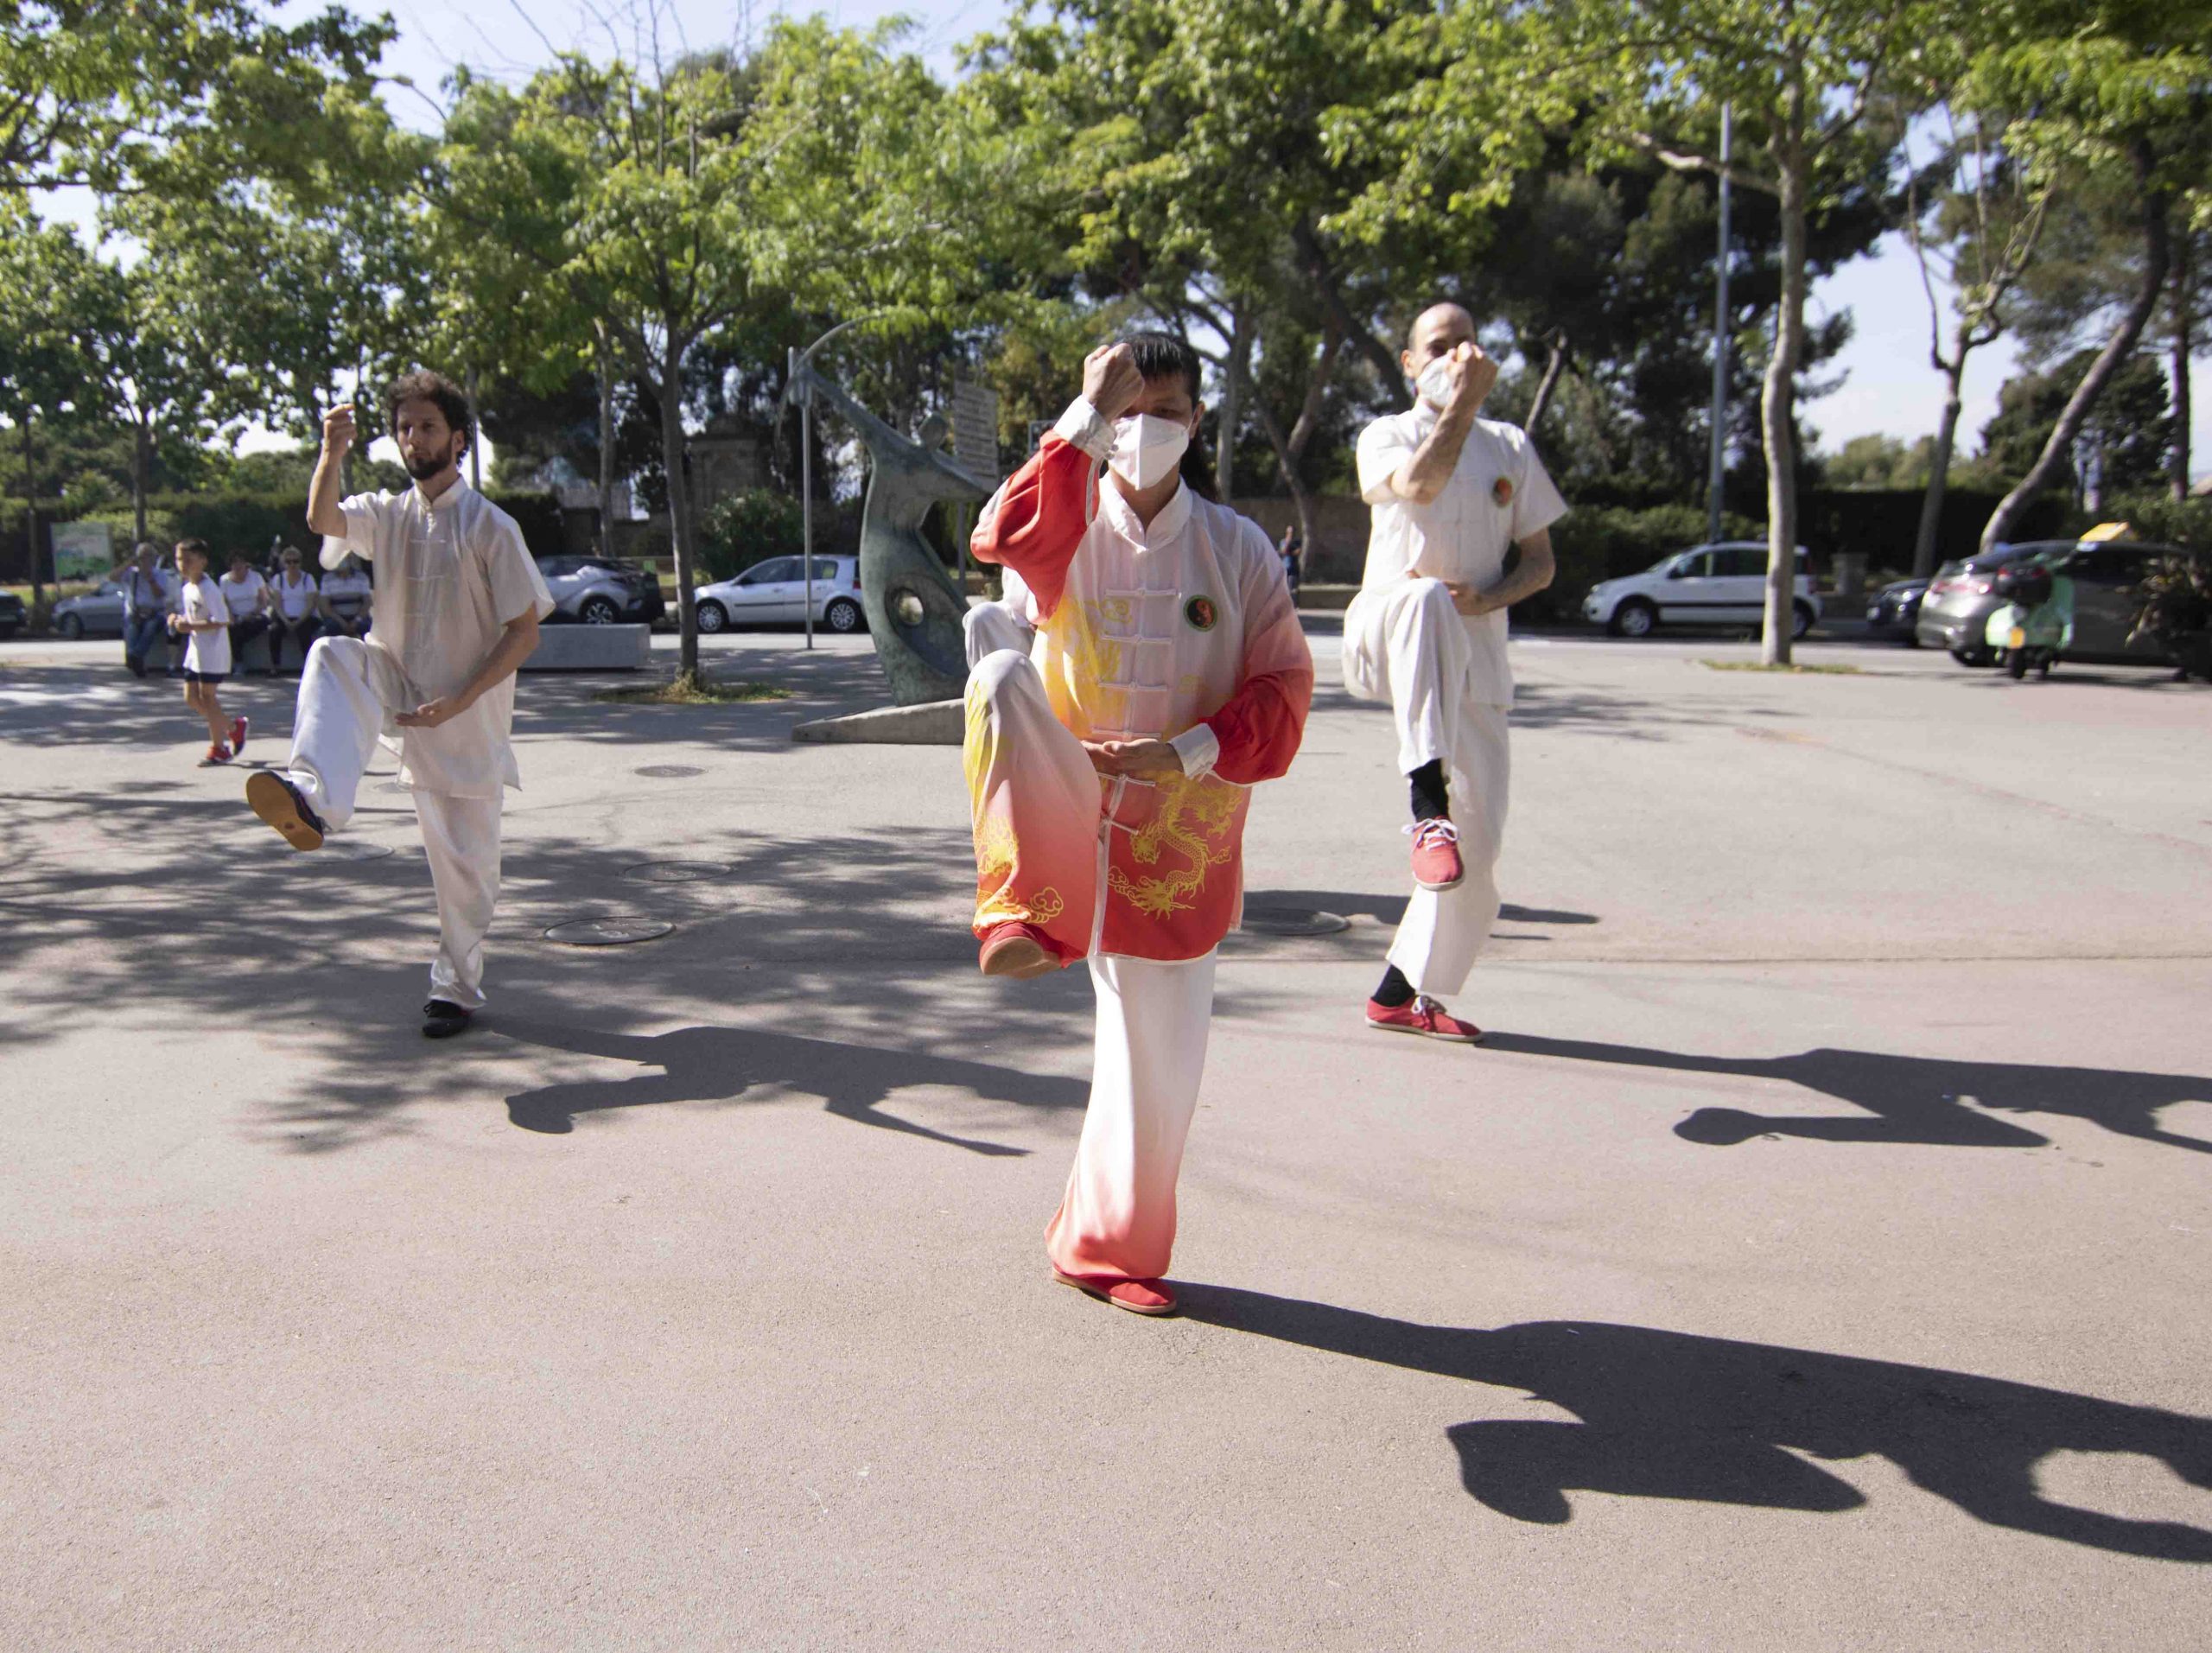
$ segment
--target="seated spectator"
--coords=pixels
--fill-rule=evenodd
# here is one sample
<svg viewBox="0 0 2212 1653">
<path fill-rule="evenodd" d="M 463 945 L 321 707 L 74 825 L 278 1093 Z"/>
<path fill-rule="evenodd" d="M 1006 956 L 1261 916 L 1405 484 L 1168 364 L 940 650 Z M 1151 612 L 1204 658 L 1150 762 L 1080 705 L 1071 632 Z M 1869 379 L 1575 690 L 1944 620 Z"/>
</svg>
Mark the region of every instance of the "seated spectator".
<svg viewBox="0 0 2212 1653">
<path fill-rule="evenodd" d="M 232 674 L 244 676 L 245 643 L 270 630 L 268 584 L 243 550 L 232 551 L 227 572 L 216 582 L 230 619 L 229 633 Z"/>
<path fill-rule="evenodd" d="M 146 658 L 155 641 L 167 638 L 168 618 L 177 601 L 179 585 L 160 564 L 158 549 L 149 542 L 138 544 L 132 561 L 118 570 L 115 577 L 122 587 L 124 604 L 124 638 L 126 668 L 141 679 L 147 674 Z M 172 656 L 181 656 L 181 644 L 171 650 Z"/>
<path fill-rule="evenodd" d="M 296 643 L 302 671 L 309 646 L 321 630 L 322 603 L 317 579 L 302 568 L 302 553 L 287 545 L 279 555 L 279 573 L 268 589 L 270 624 L 269 641 L 271 676 L 281 675 L 286 640 Z"/>
<path fill-rule="evenodd" d="M 322 575 L 321 592 L 325 627 L 332 635 L 353 638 L 365 637 L 370 629 L 372 583 L 359 558 L 348 554 L 336 568 Z"/>
</svg>

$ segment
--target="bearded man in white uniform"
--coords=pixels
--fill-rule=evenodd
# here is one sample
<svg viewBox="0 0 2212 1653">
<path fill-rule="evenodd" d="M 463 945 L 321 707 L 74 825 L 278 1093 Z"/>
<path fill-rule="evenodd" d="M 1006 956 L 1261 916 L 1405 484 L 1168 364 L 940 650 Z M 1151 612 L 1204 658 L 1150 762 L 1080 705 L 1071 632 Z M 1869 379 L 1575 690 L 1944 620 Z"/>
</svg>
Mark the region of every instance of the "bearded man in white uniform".
<svg viewBox="0 0 2212 1653">
<path fill-rule="evenodd" d="M 463 481 L 459 467 L 474 435 L 467 397 L 443 376 L 419 372 L 401 378 L 387 394 L 388 425 L 415 488 L 339 499 L 344 456 L 356 437 L 352 407 L 340 405 L 325 416 L 322 449 L 311 486 L 308 525 L 325 537 L 321 561 L 331 569 L 352 555 L 376 566 L 372 633 L 366 639 L 321 637 L 311 645 L 302 676 L 290 757 L 284 769 L 260 772 L 247 782 L 247 801 L 297 849 L 315 850 L 349 821 L 365 767 L 380 736 L 398 750 L 401 783 L 412 791 L 435 891 L 441 931 L 423 1031 L 439 1039 L 459 1032 L 483 1004 L 483 946 L 499 895 L 502 792 L 520 782 L 511 741 L 515 672 L 537 646 L 539 622 L 554 603 L 515 521 Z"/>
<path fill-rule="evenodd" d="M 1433 306 L 1418 317 L 1401 359 L 1420 397 L 1413 410 L 1373 421 L 1357 440 L 1357 472 L 1363 496 L 1372 507 L 1370 543 L 1362 588 L 1345 614 L 1343 660 L 1345 684 L 1356 695 L 1392 705 L 1398 769 L 1409 779 L 1414 891 L 1366 1012 L 1369 1026 L 1468 1044 L 1482 1037 L 1476 1025 L 1451 1014 L 1442 1001 L 1461 989 L 1500 910 L 1495 871 L 1506 814 L 1510 754 L 1507 722 L 1514 691 L 1507 651 L 1507 607 L 1550 584 L 1554 568 L 1548 527 L 1567 510 L 1524 430 L 1478 416 L 1499 370 L 1479 347 L 1470 313 L 1447 302 Z M 1509 573 L 1509 546 L 1520 553 Z"/>
</svg>

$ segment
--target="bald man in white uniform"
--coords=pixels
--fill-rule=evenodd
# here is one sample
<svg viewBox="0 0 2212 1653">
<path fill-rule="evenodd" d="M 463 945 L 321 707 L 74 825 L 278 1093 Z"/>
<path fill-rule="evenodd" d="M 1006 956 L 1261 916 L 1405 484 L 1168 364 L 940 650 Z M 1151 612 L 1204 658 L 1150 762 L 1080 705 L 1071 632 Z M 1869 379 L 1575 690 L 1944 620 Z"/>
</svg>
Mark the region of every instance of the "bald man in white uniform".
<svg viewBox="0 0 2212 1653">
<path fill-rule="evenodd" d="M 1410 782 L 1413 893 L 1366 1014 L 1370 1027 L 1469 1044 L 1481 1038 L 1479 1027 L 1451 1014 L 1443 1001 L 1462 988 L 1500 910 L 1495 872 L 1506 813 L 1510 756 L 1507 722 L 1514 690 L 1507 654 L 1507 607 L 1550 584 L 1554 565 L 1548 528 L 1567 508 L 1522 429 L 1478 416 L 1499 371 L 1477 344 L 1472 317 L 1456 304 L 1436 304 L 1417 319 L 1401 363 L 1420 395 L 1414 410 L 1372 422 L 1357 445 L 1359 485 L 1372 510 L 1370 543 L 1362 588 L 1345 614 L 1343 661 L 1346 685 L 1354 694 L 1392 705 L 1398 768 Z M 1508 573 L 1509 548 L 1520 555 Z"/>
</svg>

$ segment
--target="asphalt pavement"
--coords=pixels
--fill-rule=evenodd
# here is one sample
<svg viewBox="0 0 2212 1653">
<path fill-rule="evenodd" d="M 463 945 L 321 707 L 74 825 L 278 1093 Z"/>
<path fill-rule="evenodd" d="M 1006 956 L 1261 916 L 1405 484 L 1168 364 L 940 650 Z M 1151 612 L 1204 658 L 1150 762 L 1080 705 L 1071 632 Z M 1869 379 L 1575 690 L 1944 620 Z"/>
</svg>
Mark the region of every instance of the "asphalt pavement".
<svg viewBox="0 0 2212 1653">
<path fill-rule="evenodd" d="M 1182 1181 L 1181 1319 L 1143 1321 L 1051 1285 L 1041 1248 L 1086 1095 L 1090 1000 L 1080 972 L 1009 985 L 975 972 L 964 787 L 950 749 L 796 746 L 791 725 L 878 700 L 864 642 L 755 634 L 709 640 L 712 669 L 786 687 L 791 699 L 696 709 L 601 703 L 601 678 L 526 678 L 486 1015 L 448 1046 L 416 1032 L 434 918 L 408 797 L 379 774 L 345 851 L 296 856 L 245 810 L 238 772 L 207 768 L 175 685 L 127 678 L 111 644 L 0 647 L 0 1646 L 10 1648 L 2201 1649 L 2212 1590 L 2212 691 L 2123 669 L 2018 684 L 1905 649 L 1814 645 L 1800 658 L 1853 671 L 1765 675 L 1738 639 L 1523 639 L 1502 922 L 1458 1009 L 1491 1030 L 1477 1050 L 1370 1033 L 1359 1013 L 1408 888 L 1387 714 L 1344 695 L 1331 619 L 1313 619 L 1322 684 L 1298 766 L 1255 798 L 1246 868 L 1255 928 L 1224 948 L 1210 1066 Z M 282 756 L 291 685 L 240 685 L 254 763 Z M 665 931 L 625 946 L 563 947 L 543 932 L 580 918 Z"/>
</svg>

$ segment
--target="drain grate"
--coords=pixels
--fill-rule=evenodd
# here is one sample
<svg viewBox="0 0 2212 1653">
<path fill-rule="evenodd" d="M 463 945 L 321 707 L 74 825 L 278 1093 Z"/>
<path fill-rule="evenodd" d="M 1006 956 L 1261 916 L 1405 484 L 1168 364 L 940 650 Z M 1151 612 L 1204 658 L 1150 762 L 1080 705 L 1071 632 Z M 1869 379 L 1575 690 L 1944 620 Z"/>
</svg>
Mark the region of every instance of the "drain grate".
<svg viewBox="0 0 2212 1653">
<path fill-rule="evenodd" d="M 1246 908 L 1243 919 L 1243 929 L 1262 935 L 1286 937 L 1312 937 L 1336 933 L 1350 928 L 1350 919 L 1325 911 L 1270 907 Z"/>
<path fill-rule="evenodd" d="M 636 916 L 575 919 L 554 925 L 542 931 L 543 938 L 560 944 L 588 947 L 617 946 L 650 940 L 670 934 L 676 926 L 666 921 Z"/>
<path fill-rule="evenodd" d="M 658 885 L 680 884 L 708 881 L 727 875 L 734 870 L 730 864 L 706 861 L 669 861 L 642 863 L 624 868 L 620 876 L 631 881 Z"/>
<path fill-rule="evenodd" d="M 681 765 L 652 765 L 635 768 L 632 772 L 641 777 L 658 779 L 681 779 L 695 777 L 703 773 L 703 770 L 698 767 Z"/>
</svg>

